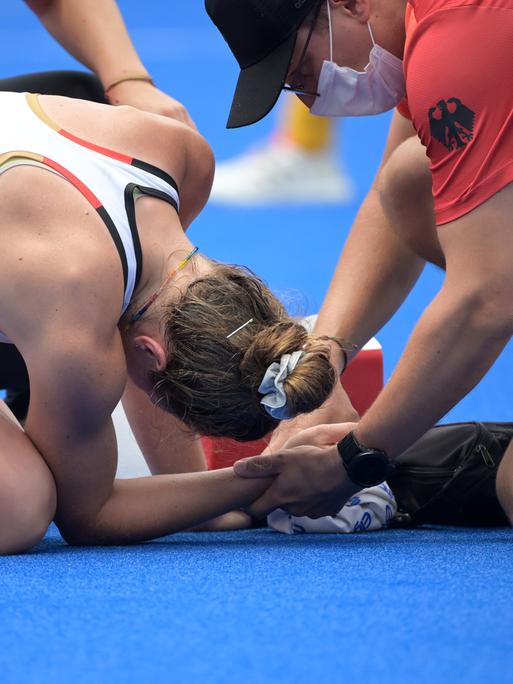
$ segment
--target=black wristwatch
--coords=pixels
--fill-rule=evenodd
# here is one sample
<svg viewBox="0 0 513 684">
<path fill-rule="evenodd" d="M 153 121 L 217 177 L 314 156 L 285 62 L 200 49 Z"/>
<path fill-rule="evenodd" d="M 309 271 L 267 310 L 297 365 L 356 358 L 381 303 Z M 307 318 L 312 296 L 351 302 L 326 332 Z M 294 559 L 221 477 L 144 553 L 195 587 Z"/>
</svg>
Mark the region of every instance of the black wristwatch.
<svg viewBox="0 0 513 684">
<path fill-rule="evenodd" d="M 336 445 L 350 480 L 355 484 L 362 487 L 369 487 L 382 483 L 392 471 L 394 467 L 384 451 L 366 447 L 360 444 L 355 437 L 352 431 Z"/>
</svg>

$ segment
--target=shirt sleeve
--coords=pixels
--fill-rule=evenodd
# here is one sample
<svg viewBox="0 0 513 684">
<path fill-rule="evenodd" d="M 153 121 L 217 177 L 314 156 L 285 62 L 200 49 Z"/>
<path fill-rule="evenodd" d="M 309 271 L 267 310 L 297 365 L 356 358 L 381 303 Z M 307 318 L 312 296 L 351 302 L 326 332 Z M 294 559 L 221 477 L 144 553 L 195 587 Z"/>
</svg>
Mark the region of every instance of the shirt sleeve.
<svg viewBox="0 0 513 684">
<path fill-rule="evenodd" d="M 513 81 L 513 59 L 508 59 L 513 43 L 513 0 L 507 0 L 499 5 L 471 0 L 461 4 L 430 1 L 416 3 L 416 26 L 409 34 L 404 59 L 409 114 L 414 127 L 429 157 L 436 222 L 438 226 L 452 222 L 484 203 L 493 195 L 513 181 L 513 102 L 511 85 Z M 406 111 L 401 102 L 399 110 L 402 114 Z"/>
</svg>

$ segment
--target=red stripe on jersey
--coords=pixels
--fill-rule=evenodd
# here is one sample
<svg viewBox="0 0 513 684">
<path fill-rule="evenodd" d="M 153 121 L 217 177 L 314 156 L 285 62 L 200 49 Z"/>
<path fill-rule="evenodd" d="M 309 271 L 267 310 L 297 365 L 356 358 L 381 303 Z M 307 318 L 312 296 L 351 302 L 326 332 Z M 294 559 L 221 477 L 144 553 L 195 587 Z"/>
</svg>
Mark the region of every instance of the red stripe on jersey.
<svg viewBox="0 0 513 684">
<path fill-rule="evenodd" d="M 102 205 L 99 200 L 89 188 L 67 169 L 56 162 L 46 157 L 43 157 L 43 163 L 56 170 L 60 174 L 70 181 L 84 196 L 95 209 L 99 209 Z"/>
<path fill-rule="evenodd" d="M 84 140 L 74 135 L 63 129 L 61 129 L 57 132 L 65 137 L 78 144 L 97 152 L 131 165 L 133 158 L 129 156 Z"/>
</svg>

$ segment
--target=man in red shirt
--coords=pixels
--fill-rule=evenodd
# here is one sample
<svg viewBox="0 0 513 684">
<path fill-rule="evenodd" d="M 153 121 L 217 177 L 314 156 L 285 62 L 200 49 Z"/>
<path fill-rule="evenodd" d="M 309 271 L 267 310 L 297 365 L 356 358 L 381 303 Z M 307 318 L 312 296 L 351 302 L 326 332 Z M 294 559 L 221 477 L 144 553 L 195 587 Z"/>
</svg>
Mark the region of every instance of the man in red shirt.
<svg viewBox="0 0 513 684">
<path fill-rule="evenodd" d="M 428 259 L 447 270 L 443 286 L 419 320 L 390 381 L 366 415 L 357 424 L 339 388 L 321 412 L 303 419 L 299 426 L 317 430 L 320 449 L 300 447 L 240 462 L 235 471 L 242 476 L 277 475 L 275 482 L 251 510 L 259 515 L 279 506 L 314 517 L 335 513 L 354 491 L 385 478 L 395 457 L 425 432 L 480 381 L 513 334 L 513 61 L 509 58 L 513 41 L 513 0 L 331 0 L 206 0 L 206 8 L 240 63 L 241 71 L 228 123 L 229 127 L 246 125 L 266 116 L 283 88 L 295 91 L 314 113 L 332 116 L 376 114 L 396 106 L 383 158 L 375 180 L 354 222 L 316 326 L 319 334 L 347 338 L 359 347 L 382 327 L 404 300 Z M 498 495 L 507 514 L 513 522 L 513 447 L 504 458 L 497 480 Z M 340 420 L 352 421 L 340 427 L 341 442 L 328 448 L 318 423 Z M 274 452 L 298 425 L 282 426 L 274 441 Z M 333 360 L 342 370 L 344 359 L 334 349 Z"/>
</svg>

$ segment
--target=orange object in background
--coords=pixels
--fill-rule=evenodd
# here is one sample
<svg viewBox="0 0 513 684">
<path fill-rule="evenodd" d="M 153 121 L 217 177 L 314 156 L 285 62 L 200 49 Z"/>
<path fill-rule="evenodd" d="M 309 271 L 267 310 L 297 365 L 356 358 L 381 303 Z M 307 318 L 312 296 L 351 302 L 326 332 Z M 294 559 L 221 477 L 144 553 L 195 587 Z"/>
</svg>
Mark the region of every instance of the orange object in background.
<svg viewBox="0 0 513 684">
<path fill-rule="evenodd" d="M 373 402 L 382 388 L 384 380 L 383 361 L 383 354 L 381 346 L 377 340 L 373 337 L 355 357 L 341 377 L 341 381 L 353 404 L 360 416 L 364 414 Z M 208 464 L 210 469 L 214 469 L 231 466 L 235 460 L 261 453 L 267 445 L 269 437 L 249 442 L 239 442 L 225 438 L 211 438 L 205 437 L 202 441 Z"/>
</svg>

